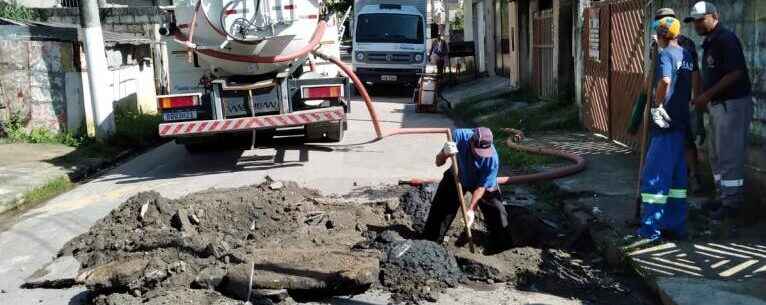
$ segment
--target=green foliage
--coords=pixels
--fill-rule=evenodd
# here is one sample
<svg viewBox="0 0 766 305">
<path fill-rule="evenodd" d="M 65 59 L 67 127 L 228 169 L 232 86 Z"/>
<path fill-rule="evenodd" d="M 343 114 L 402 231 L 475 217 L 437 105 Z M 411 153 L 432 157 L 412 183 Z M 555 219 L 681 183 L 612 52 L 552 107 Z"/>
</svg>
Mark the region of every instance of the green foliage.
<svg viewBox="0 0 766 305">
<path fill-rule="evenodd" d="M 462 11 L 463 10 L 458 10 L 456 15 L 454 18 L 450 23 L 450 29 L 454 31 L 459 31 L 464 29 L 464 17 Z"/>
<path fill-rule="evenodd" d="M 7 122 L 0 122 L 0 133 L 5 136 L 0 138 L 0 143 L 36 143 L 61 144 L 77 148 L 78 152 L 89 157 L 100 158 L 111 158 L 126 149 L 148 147 L 162 142 L 158 134 L 157 128 L 162 118 L 157 114 L 147 114 L 134 110 L 130 110 L 123 108 L 117 108 L 115 114 L 116 132 L 107 140 L 103 142 L 96 141 L 95 139 L 83 136 L 76 136 L 70 133 L 55 133 L 46 129 L 38 128 L 27 131 L 21 115 L 13 114 Z"/>
<path fill-rule="evenodd" d="M 115 118 L 116 132 L 113 136 L 111 142 L 115 145 L 127 147 L 145 147 L 159 143 L 160 139 L 158 132 L 158 127 L 161 121 L 160 114 L 149 114 L 133 109 L 126 107 L 115 108 Z"/>
<path fill-rule="evenodd" d="M 453 111 L 455 115 L 464 120 L 494 129 L 509 128 L 521 129 L 526 132 L 534 132 L 556 130 L 581 130 L 579 119 L 579 110 L 572 102 L 564 100 L 541 100 L 522 91 L 517 92 L 498 94 L 469 99 L 457 106 Z M 512 111 L 505 111 L 511 102 L 528 102 L 529 106 Z M 490 104 L 480 102 L 486 100 L 497 100 Z"/>
<path fill-rule="evenodd" d="M 579 119 L 579 110 L 572 102 L 555 100 L 551 101 L 543 101 L 523 91 L 517 91 L 509 93 L 493 94 L 469 98 L 455 107 L 452 113 L 460 120 L 492 129 L 496 140 L 495 146 L 502 163 L 512 169 L 521 170 L 536 166 L 554 163 L 558 160 L 553 157 L 516 151 L 509 148 L 503 143 L 510 135 L 502 129 L 507 128 L 513 128 L 521 130 L 528 134 L 539 132 L 557 130 L 581 130 Z M 513 102 L 526 102 L 530 105 L 514 110 L 508 110 Z"/>
<path fill-rule="evenodd" d="M 56 178 L 49 181 L 44 185 L 34 189 L 28 192 L 23 195 L 24 203 L 26 205 L 39 203 L 47 200 L 54 197 L 59 194 L 63 193 L 73 188 L 74 185 L 67 176 L 63 176 Z"/>
<path fill-rule="evenodd" d="M 344 14 L 347 9 L 353 5 L 353 1 L 351 0 L 329 0 L 324 2 L 324 4 L 327 9 L 329 13 L 338 14 Z"/>
<path fill-rule="evenodd" d="M 9 4 L 4 2 L 0 2 L 0 17 L 15 20 L 43 20 L 46 18 L 39 11 L 21 6 L 17 4 Z"/>
<path fill-rule="evenodd" d="M 19 114 L 12 114 L 8 122 L 2 123 L 2 129 L 6 137 L 5 142 L 45 143 L 52 144 L 61 144 L 74 147 L 78 147 L 82 143 L 82 139 L 73 135 L 70 133 L 55 133 L 43 128 L 35 128 L 28 132 L 25 130 L 23 120 Z"/>
</svg>

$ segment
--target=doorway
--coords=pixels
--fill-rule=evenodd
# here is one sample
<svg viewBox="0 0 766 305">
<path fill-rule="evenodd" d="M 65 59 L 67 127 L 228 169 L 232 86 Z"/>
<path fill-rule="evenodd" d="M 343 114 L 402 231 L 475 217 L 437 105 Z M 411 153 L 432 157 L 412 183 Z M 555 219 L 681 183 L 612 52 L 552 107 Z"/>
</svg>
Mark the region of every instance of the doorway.
<svg viewBox="0 0 766 305">
<path fill-rule="evenodd" d="M 511 86 L 517 89 L 520 85 L 519 51 L 518 46 L 518 31 L 519 27 L 518 18 L 518 4 L 515 0 L 508 3 L 508 15 L 509 33 L 510 37 L 508 42 L 509 46 L 509 75 L 511 82 Z"/>
<path fill-rule="evenodd" d="M 495 71 L 497 75 L 506 76 L 506 77 L 510 76 L 511 67 L 510 46 L 509 8 L 509 4 L 507 0 L 494 0 L 494 19 L 495 63 Z"/>
</svg>

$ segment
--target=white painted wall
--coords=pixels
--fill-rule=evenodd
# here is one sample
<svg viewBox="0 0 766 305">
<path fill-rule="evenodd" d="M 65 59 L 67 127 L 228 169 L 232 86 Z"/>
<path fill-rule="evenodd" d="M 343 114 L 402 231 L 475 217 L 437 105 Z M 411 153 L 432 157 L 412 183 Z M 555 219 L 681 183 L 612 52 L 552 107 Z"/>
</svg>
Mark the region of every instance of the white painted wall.
<svg viewBox="0 0 766 305">
<path fill-rule="evenodd" d="M 154 74 L 152 65 L 146 64 L 143 69 L 136 65 L 124 66 L 117 69 L 113 69 L 106 73 L 106 89 L 108 98 L 104 101 L 113 105 L 118 102 L 137 106 L 139 111 L 146 113 L 157 113 L 156 96 L 156 91 L 154 81 Z M 87 124 L 87 130 L 89 135 L 93 135 L 95 130 L 93 123 L 93 113 L 92 106 L 90 102 L 90 91 L 87 85 L 88 81 L 88 77 L 87 72 L 79 73 L 81 80 L 81 85 L 79 101 L 84 107 L 84 117 Z M 72 79 L 77 79 L 73 75 Z"/>
<path fill-rule="evenodd" d="M 464 41 L 473 41 L 473 14 L 472 10 L 473 0 L 463 0 L 463 6 L 464 26 L 463 24 L 464 32 Z"/>
</svg>

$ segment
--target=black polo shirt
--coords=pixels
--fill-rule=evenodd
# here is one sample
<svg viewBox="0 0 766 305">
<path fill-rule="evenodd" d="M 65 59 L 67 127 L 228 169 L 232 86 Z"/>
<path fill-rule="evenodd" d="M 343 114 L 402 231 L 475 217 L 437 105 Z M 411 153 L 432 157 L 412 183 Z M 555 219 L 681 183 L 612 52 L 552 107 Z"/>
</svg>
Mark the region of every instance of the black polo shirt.
<svg viewBox="0 0 766 305">
<path fill-rule="evenodd" d="M 733 99 L 743 98 L 751 95 L 751 83 L 741 43 L 739 39 L 733 32 L 719 24 L 706 38 L 701 46 L 704 50 L 702 60 L 702 67 L 703 89 L 708 90 L 714 86 L 727 74 L 736 70 L 740 70 L 744 72 L 744 76 L 728 88 L 718 95 L 713 97 L 711 101 L 718 102 Z"/>
</svg>

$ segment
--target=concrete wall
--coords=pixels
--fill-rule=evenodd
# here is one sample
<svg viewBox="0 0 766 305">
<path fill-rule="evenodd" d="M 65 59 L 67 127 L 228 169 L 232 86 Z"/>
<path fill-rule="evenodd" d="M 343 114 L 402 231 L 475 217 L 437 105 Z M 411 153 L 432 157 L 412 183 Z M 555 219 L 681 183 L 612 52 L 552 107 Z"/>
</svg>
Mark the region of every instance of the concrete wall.
<svg viewBox="0 0 766 305">
<path fill-rule="evenodd" d="M 83 110 L 69 107 L 66 97 L 67 91 L 78 85 L 71 76 L 78 73 L 74 65 L 74 43 L 67 42 L 1 40 L 0 45 L 0 102 L 7 108 L 2 110 L 5 117 L 15 115 L 22 118 L 28 129 L 41 128 L 55 132 L 74 131 L 79 130 L 78 115 Z"/>
<path fill-rule="evenodd" d="M 140 7 L 141 6 L 168 5 L 172 5 L 172 0 L 108 0 L 107 3 L 112 5 Z M 15 2 L 22 6 L 36 8 L 47 8 L 56 7 L 60 5 L 61 0 L 4 0 L 3 2 L 11 3 Z M 87 0 L 80 0 L 85 1 Z"/>
<path fill-rule="evenodd" d="M 13 4 L 15 3 L 21 6 L 33 8 L 44 8 L 55 7 L 59 5 L 60 1 L 58 0 L 3 0 L 2 2 Z"/>
<path fill-rule="evenodd" d="M 163 19 L 161 12 L 157 7 L 109 7 L 100 9 L 100 16 L 102 24 L 125 25 L 157 24 L 162 23 Z M 37 10 L 43 15 L 47 17 L 47 21 L 61 23 L 76 24 L 80 23 L 78 8 L 38 8 Z"/>
<path fill-rule="evenodd" d="M 40 128 L 55 132 L 66 132 L 77 133 L 92 116 L 84 54 L 79 52 L 79 43 L 69 42 L 10 40 L 1 40 L 0 45 L 0 103 L 5 107 L 3 117 L 17 115 L 22 118 L 28 130 Z M 111 91 L 110 99 L 104 102 L 145 112 L 156 112 L 156 101 L 152 62 L 143 59 L 150 56 L 148 45 L 141 46 L 121 45 L 108 48 L 107 55 L 111 77 L 109 84 Z"/>
</svg>

